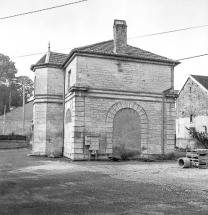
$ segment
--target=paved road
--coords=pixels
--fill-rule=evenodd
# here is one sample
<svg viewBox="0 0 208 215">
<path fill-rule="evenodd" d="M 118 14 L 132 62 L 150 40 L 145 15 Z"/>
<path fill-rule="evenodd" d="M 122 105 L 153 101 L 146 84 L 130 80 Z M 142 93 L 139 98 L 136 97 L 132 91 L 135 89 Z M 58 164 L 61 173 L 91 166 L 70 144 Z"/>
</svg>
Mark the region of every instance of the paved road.
<svg viewBox="0 0 208 215">
<path fill-rule="evenodd" d="M 27 157 L 28 149 L 22 149 L 20 150 L 10 150 L 0 151 L 0 214 L 20 215 L 41 214 L 56 214 L 63 215 L 67 214 L 90 215 L 108 215 L 120 214 L 124 215 L 133 214 L 161 215 L 178 214 L 200 214 L 198 215 L 208 214 L 208 201 L 206 195 L 200 191 L 189 189 L 185 186 L 180 186 L 176 185 L 175 181 L 165 180 L 156 175 L 158 171 L 148 175 L 146 172 L 150 172 L 145 163 L 133 162 L 71 162 L 65 159 L 54 159 L 34 157 Z M 174 163 L 161 164 L 163 169 L 170 165 L 174 166 Z M 167 173 L 163 170 L 162 174 L 163 176 Z M 156 165 L 151 162 L 150 167 Z"/>
</svg>

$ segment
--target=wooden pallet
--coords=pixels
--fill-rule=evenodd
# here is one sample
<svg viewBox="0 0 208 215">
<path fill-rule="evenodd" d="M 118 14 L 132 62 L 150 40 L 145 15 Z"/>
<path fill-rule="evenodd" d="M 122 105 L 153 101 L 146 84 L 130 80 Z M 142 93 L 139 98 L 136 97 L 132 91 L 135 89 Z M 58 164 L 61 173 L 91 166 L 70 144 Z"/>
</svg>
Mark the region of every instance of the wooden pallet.
<svg viewBox="0 0 208 215">
<path fill-rule="evenodd" d="M 186 154 L 192 154 L 203 155 L 207 155 L 208 153 L 208 149 L 194 149 L 192 150 L 188 150 L 187 149 Z"/>
<path fill-rule="evenodd" d="M 191 163 L 191 167 L 195 167 L 201 169 L 206 169 L 208 165 L 206 164 L 208 163 L 202 163 L 195 159 L 190 159 Z"/>
<path fill-rule="evenodd" d="M 208 166 L 208 150 L 206 149 L 195 149 L 193 150 L 187 150 L 186 155 L 186 157 L 190 159 L 191 163 L 191 167 L 194 167 L 202 169 L 206 169 Z"/>
</svg>

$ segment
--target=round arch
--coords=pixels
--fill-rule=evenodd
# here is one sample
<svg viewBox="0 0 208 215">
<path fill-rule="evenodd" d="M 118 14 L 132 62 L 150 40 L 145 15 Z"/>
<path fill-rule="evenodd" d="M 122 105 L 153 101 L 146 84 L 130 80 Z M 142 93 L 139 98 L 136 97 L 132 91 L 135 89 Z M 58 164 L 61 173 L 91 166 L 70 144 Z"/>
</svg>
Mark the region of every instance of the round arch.
<svg viewBox="0 0 208 215">
<path fill-rule="evenodd" d="M 107 114 L 106 119 L 106 131 L 108 139 L 108 143 L 112 143 L 113 139 L 112 140 L 113 130 L 113 121 L 115 116 L 118 111 L 125 108 L 129 108 L 135 110 L 139 115 L 141 119 L 141 146 L 143 155 L 148 153 L 147 148 L 148 150 L 148 117 L 144 109 L 139 105 L 135 102 L 131 101 L 120 101 L 112 105 Z"/>
</svg>

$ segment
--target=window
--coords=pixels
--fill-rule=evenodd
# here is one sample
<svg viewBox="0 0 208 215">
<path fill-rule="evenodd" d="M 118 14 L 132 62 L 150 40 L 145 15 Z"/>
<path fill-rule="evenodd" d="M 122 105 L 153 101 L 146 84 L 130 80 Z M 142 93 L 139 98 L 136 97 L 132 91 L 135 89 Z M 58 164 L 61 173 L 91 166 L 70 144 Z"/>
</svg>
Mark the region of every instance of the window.
<svg viewBox="0 0 208 215">
<path fill-rule="evenodd" d="M 68 108 L 66 112 L 65 120 L 65 124 L 67 124 L 71 122 L 72 122 L 71 110 Z"/>
<path fill-rule="evenodd" d="M 34 78 L 34 95 L 35 97 L 36 85 L 36 75 Z"/>
<path fill-rule="evenodd" d="M 68 73 L 68 84 L 67 82 L 68 88 L 68 92 L 69 90 L 71 85 L 70 84 L 71 74 L 71 70 L 69 70 Z"/>
<path fill-rule="evenodd" d="M 190 115 L 190 122 L 193 122 L 193 115 Z"/>
</svg>

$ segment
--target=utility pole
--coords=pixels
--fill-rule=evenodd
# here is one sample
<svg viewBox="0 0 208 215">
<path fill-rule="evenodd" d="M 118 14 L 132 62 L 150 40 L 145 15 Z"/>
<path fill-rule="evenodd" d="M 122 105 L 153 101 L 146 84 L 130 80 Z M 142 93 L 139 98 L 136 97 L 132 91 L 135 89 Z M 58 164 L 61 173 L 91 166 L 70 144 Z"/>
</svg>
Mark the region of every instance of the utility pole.
<svg viewBox="0 0 208 215">
<path fill-rule="evenodd" d="M 4 107 L 4 114 L 3 127 L 3 136 L 5 133 L 5 120 L 6 108 L 6 104 Z"/>
<path fill-rule="evenodd" d="M 10 89 L 9 102 L 9 113 L 11 109 L 11 83 L 10 85 Z"/>
<path fill-rule="evenodd" d="M 25 124 L 25 82 L 24 78 L 22 82 L 23 92 L 23 110 L 22 114 L 23 124 L 23 134 L 24 136 Z"/>
</svg>

